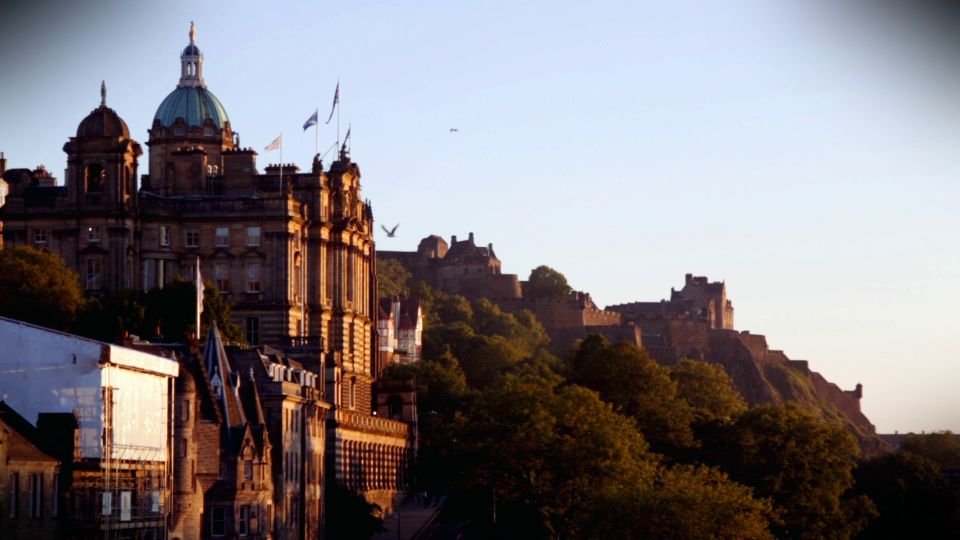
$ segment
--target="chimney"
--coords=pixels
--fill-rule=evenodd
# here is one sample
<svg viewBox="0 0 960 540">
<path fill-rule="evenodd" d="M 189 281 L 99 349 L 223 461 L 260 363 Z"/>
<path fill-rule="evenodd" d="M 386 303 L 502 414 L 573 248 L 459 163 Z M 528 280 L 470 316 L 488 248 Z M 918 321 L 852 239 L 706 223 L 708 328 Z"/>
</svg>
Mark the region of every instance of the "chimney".
<svg viewBox="0 0 960 540">
<path fill-rule="evenodd" d="M 4 174 L 7 168 L 7 162 L 5 158 L 4 152 L 0 152 L 0 178 Z"/>
<path fill-rule="evenodd" d="M 451 238 L 451 245 L 455 244 L 457 241 L 457 237 L 456 235 L 452 235 Z"/>
<path fill-rule="evenodd" d="M 686 284 L 690 284 L 692 282 L 693 276 L 692 274 L 688 273 L 686 274 L 685 275 L 685 282 Z"/>
<path fill-rule="evenodd" d="M 474 233 L 472 232 L 470 232 L 468 238 L 468 239 L 472 244 L 474 241 Z"/>
</svg>

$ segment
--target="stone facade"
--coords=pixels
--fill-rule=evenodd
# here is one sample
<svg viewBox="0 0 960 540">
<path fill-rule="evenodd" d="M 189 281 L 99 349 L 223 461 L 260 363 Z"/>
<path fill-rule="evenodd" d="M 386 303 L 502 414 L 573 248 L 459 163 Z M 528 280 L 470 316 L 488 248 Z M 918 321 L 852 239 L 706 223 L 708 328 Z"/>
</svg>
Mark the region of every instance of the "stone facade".
<svg viewBox="0 0 960 540">
<path fill-rule="evenodd" d="M 107 90 L 102 85 L 100 104 L 86 117 L 64 147 L 68 160 L 64 186 L 43 169 L 5 169 L 1 174 L 11 191 L 0 211 L 2 240 L 13 245 L 32 245 L 59 254 L 78 274 L 89 295 L 125 289 L 151 290 L 179 277 L 192 280 L 198 263 L 202 277 L 220 290 L 233 305 L 233 318 L 257 352 L 237 351 L 232 368 L 220 372 L 221 389 L 232 383 L 239 394 L 255 387 L 267 434 L 258 436 L 258 416 L 239 405 L 246 418 L 243 434 L 220 412 L 189 408 L 194 418 L 179 417 L 177 427 L 188 448 L 177 489 L 184 502 L 173 525 L 186 537 L 215 525 L 238 532 L 258 520 L 260 533 L 287 538 L 316 538 L 322 533 L 322 489 L 327 475 L 354 487 L 389 510 L 402 491 L 415 443 L 414 417 L 402 421 L 375 417 L 375 380 L 379 372 L 375 321 L 377 305 L 372 208 L 362 195 L 360 170 L 345 144 L 327 169 L 317 155 L 307 172 L 292 164 L 275 164 L 258 173 L 255 150 L 243 147 L 223 107 L 203 81 L 204 60 L 191 26 L 190 42 L 180 55 L 181 76 L 176 88 L 158 107 L 146 143 L 150 150 L 148 169 L 137 189 L 139 159 L 143 152 L 116 111 L 107 106 Z M 248 456 L 283 479 L 269 488 L 238 479 L 236 472 Z M 195 395 L 190 408 L 202 403 L 214 376 L 204 366 L 187 369 L 193 382 L 180 381 L 183 393 Z M 224 433 L 234 433 L 226 444 Z"/>
<path fill-rule="evenodd" d="M 377 256 L 383 259 L 396 260 L 412 273 L 414 280 L 423 281 L 446 293 L 462 295 L 468 298 L 518 298 L 522 296 L 520 282 L 516 274 L 501 274 L 501 263 L 494 252 L 492 243 L 485 247 L 476 245 L 472 231 L 466 240 L 458 240 L 456 236 L 452 236 L 449 246 L 441 237 L 433 235 L 422 239 L 416 252 L 378 251 Z"/>
<path fill-rule="evenodd" d="M 0 400 L 0 538 L 9 539 L 61 538 L 61 533 L 58 529 L 60 500 L 59 479 L 60 460 L 44 451 L 39 431 L 5 403 Z"/>
</svg>

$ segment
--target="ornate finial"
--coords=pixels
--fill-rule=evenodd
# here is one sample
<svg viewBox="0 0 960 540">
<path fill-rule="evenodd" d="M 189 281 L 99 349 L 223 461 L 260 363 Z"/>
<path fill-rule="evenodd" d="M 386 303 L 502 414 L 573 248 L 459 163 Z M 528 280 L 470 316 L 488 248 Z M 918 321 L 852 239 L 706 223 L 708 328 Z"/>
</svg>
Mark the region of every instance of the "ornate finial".
<svg viewBox="0 0 960 540">
<path fill-rule="evenodd" d="M 106 98 L 107 92 L 105 83 L 102 79 L 100 92 L 101 94 L 101 106 L 106 106 Z"/>
<path fill-rule="evenodd" d="M 195 26 L 193 21 L 191 21 L 189 34 L 190 42 L 192 45 L 194 43 L 196 35 L 196 31 Z"/>
</svg>

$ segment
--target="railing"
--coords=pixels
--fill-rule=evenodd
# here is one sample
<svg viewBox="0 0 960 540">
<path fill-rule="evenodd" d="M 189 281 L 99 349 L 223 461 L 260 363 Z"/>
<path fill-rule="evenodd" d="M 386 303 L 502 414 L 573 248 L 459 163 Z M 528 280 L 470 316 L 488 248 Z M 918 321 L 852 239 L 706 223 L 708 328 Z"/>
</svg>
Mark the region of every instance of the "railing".
<svg viewBox="0 0 960 540">
<path fill-rule="evenodd" d="M 317 349 L 322 350 L 324 347 L 324 340 L 323 336 L 288 336 L 283 339 L 285 347 L 295 349 Z"/>
<path fill-rule="evenodd" d="M 280 199 L 244 198 L 239 199 L 203 198 L 194 199 L 184 198 L 169 198 L 147 195 L 140 198 L 140 209 L 146 212 L 169 213 L 180 215 L 210 215 L 214 214 L 267 215 L 285 215 L 295 211 L 294 206 L 285 198 Z"/>
<path fill-rule="evenodd" d="M 395 420 L 387 419 L 358 412 L 340 409 L 336 411 L 336 422 L 344 427 L 374 432 L 399 437 L 404 437 L 408 436 L 410 427 L 407 423 Z"/>
</svg>

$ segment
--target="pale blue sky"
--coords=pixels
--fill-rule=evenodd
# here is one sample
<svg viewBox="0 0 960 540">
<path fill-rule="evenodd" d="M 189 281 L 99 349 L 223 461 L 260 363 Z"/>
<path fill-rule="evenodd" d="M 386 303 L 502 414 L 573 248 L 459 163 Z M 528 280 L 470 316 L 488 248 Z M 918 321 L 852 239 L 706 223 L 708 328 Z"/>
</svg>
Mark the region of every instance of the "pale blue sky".
<svg viewBox="0 0 960 540">
<path fill-rule="evenodd" d="M 162 2 L 53 1 L 0 3 L 0 149 L 14 168 L 44 164 L 60 178 L 66 162 L 62 147 L 83 117 L 99 103 L 99 80 L 107 79 L 109 100 L 142 144 L 157 106 L 176 84 L 190 20 L 196 20 L 207 85 L 222 101 L 243 144 L 259 150 L 283 132 L 285 160 L 309 166 L 315 137 L 299 128 L 317 106 L 324 119 L 338 78 L 342 89 L 341 131 L 353 125 L 353 151 L 379 223 L 400 225 L 397 239 L 377 238 L 380 249 L 413 249 L 422 236 L 475 233 L 479 243 L 493 242 L 506 271 L 524 276 L 539 263 L 556 267 L 601 305 L 666 297 L 687 272 L 727 281 L 739 328 L 767 335 L 772 348 L 782 349 L 844 388 L 865 386 L 864 410 L 881 432 L 960 428 L 959 242 L 960 118 L 956 52 L 929 33 L 863 11 L 839 10 L 817 2 L 743 1 L 719 4 L 688 0 L 669 2 Z M 320 127 L 321 149 L 335 140 L 334 124 Z M 260 153 L 260 167 L 280 156 Z"/>
</svg>

